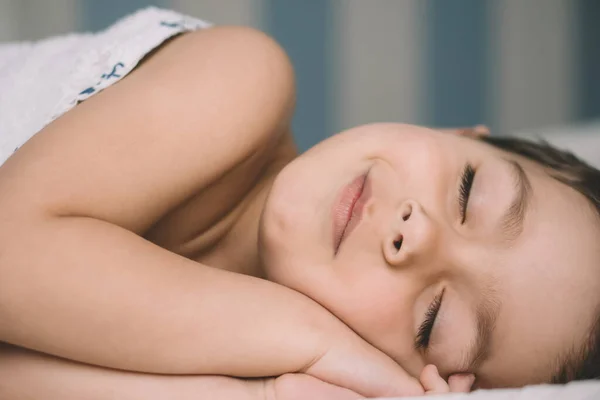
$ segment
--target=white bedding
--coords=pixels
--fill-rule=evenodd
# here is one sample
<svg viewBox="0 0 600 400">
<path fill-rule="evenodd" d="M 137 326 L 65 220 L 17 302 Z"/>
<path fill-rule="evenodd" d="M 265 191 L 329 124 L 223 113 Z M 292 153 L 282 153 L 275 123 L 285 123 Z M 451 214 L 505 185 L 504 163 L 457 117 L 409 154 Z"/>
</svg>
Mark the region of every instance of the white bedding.
<svg viewBox="0 0 600 400">
<path fill-rule="evenodd" d="M 595 167 L 600 168 L 600 120 L 596 121 L 577 124 L 570 126 L 562 126 L 527 130 L 516 134 L 519 136 L 529 138 L 539 137 L 544 139 L 560 148 L 564 148 L 568 149 Z"/>
<path fill-rule="evenodd" d="M 480 390 L 467 394 L 452 394 L 441 396 L 440 395 L 432 396 L 404 398 L 398 400 L 468 400 L 571 400 L 589 400 L 600 399 L 600 381 L 587 381 L 583 382 L 575 382 L 565 385 L 543 385 L 531 386 L 519 389 L 510 389 Z"/>
</svg>

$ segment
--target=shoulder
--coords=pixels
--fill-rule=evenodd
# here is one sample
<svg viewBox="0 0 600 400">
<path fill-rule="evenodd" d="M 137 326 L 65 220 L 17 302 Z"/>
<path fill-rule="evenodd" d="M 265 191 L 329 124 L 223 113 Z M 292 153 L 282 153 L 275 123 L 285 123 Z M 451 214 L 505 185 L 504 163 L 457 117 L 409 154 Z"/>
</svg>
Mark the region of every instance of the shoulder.
<svg viewBox="0 0 600 400">
<path fill-rule="evenodd" d="M 184 35 L 172 41 L 156 54 L 152 69 L 147 75 L 154 82 L 163 82 L 178 93 L 177 102 L 197 102 L 203 98 L 210 97 L 215 109 L 222 104 L 233 106 L 236 101 L 240 102 L 235 109 L 217 109 L 222 114 L 243 112 L 247 110 L 253 112 L 260 108 L 261 121 L 266 125 L 279 125 L 290 121 L 295 101 L 294 72 L 289 58 L 280 45 L 267 35 L 255 29 L 243 27 L 225 26 L 196 31 Z"/>
<path fill-rule="evenodd" d="M 204 55 L 218 56 L 217 62 L 227 61 L 244 62 L 238 67 L 253 67 L 249 72 L 262 70 L 274 73 L 273 78 L 287 80 L 292 78 L 291 64 L 283 48 L 273 39 L 266 34 L 253 28 L 237 26 L 217 26 L 211 28 L 199 30 L 182 35 L 178 45 L 183 52 L 179 54 L 179 60 L 185 57 L 189 61 L 208 60 Z"/>
<path fill-rule="evenodd" d="M 12 204 L 13 209 L 30 210 L 35 207 L 53 215 L 82 215 L 107 221 L 137 232 L 145 230 L 161 217 L 264 149 L 270 147 L 289 128 L 294 102 L 294 85 L 292 68 L 284 51 L 268 36 L 252 29 L 235 27 L 217 27 L 181 35 L 161 47 L 127 77 L 80 104 L 42 130 L 5 164 L 0 172 L 0 187 L 19 176 L 19 192 L 14 198 L 33 199 Z M 41 204 L 30 195 L 41 191 L 46 194 Z M 62 185 L 52 185 L 50 177 L 60 176 Z"/>
</svg>

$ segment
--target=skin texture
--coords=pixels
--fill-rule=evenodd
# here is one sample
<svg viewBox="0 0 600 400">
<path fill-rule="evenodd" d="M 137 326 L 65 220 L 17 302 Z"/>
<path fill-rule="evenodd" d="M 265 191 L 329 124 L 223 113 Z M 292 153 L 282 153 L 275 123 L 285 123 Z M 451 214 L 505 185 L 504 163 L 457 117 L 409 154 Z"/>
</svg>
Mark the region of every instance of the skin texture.
<svg viewBox="0 0 600 400">
<path fill-rule="evenodd" d="M 334 137 L 297 159 L 289 127 L 294 101 L 293 77 L 289 61 L 278 46 L 262 34 L 247 29 L 222 27 L 179 37 L 164 47 L 127 78 L 83 103 L 37 134 L 0 168 L 0 225 L 0 340 L 16 346 L 0 349 L 0 367 L 11 373 L 0 388 L 7 391 L 61 389 L 44 377 L 59 373 L 78 399 L 98 382 L 126 395 L 134 389 L 161 399 L 157 386 L 182 392 L 193 386 L 199 398 L 219 387 L 224 399 L 232 396 L 286 400 L 305 392 L 342 399 L 369 396 L 405 395 L 469 390 L 473 377 L 455 373 L 476 372 L 479 386 L 515 385 L 547 379 L 549 359 L 578 341 L 591 317 L 590 307 L 597 301 L 596 252 L 590 249 L 598 236 L 582 198 L 524 162 L 533 184 L 535 204 L 521 238 L 508 246 L 491 227 L 512 186 L 505 168 L 497 160 L 501 153 L 475 141 L 424 128 L 401 125 L 367 125 Z M 333 258 L 330 211 L 339 189 L 374 161 L 371 211 Z M 502 302 L 490 358 L 470 372 L 457 367 L 460 351 L 473 335 L 472 305 L 493 287 Z M 443 307 L 427 354 L 413 350 L 414 331 L 431 299 L 446 287 Z M 458 227 L 455 195 L 463 163 L 468 157 L 478 168 L 468 223 Z M 411 220 L 395 223 L 393 217 L 410 198 Z M 402 253 L 392 254 L 389 237 L 406 236 Z M 214 374 L 241 378 L 282 377 L 261 382 L 219 377 Z M 151 374 L 205 375 L 186 379 Z M 561 294 L 550 300 L 542 294 L 550 291 Z M 579 274 L 568 273 L 575 259 Z"/>
<path fill-rule="evenodd" d="M 208 375 L 198 376 L 162 376 L 112 370 L 72 362 L 6 345 L 0 345 L 0 395 L 3 399 L 14 400 L 37 398 L 42 397 L 48 400 L 82 399 L 105 400 L 117 398 L 153 400 L 175 398 L 184 400 L 201 398 L 247 400 L 298 400 L 308 398 L 318 400 L 355 400 L 363 397 L 350 390 L 326 383 L 309 375 L 303 374 L 285 374 L 275 378 L 253 379 L 238 379 L 229 377 Z M 431 365 L 424 369 L 420 377 L 427 394 L 440 394 L 452 392 L 468 392 L 472 384 L 474 376 L 454 376 L 447 382 L 440 377 L 435 367 Z"/>
<path fill-rule="evenodd" d="M 598 219 L 582 195 L 553 179 L 539 166 L 478 141 L 425 128 L 396 124 L 377 124 L 355 128 L 324 141 L 288 165 L 276 178 L 261 220 L 261 245 L 268 278 L 300 291 L 329 309 L 369 342 L 393 358 L 414 376 L 427 364 L 436 364 L 442 377 L 461 372 L 474 372 L 479 387 L 517 386 L 548 381 L 557 366 L 558 358 L 582 343 L 591 326 L 600 297 L 600 259 Z M 332 211 L 343 187 L 368 170 L 371 196 L 364 205 L 361 219 L 334 254 Z M 515 161 L 521 165 L 529 181 L 527 188 L 530 199 L 522 230 L 513 228 L 510 235 L 503 229 L 503 216 L 517 193 Z M 483 302 L 498 313 L 491 326 L 490 346 L 472 365 L 467 361 L 476 355 L 468 352 L 477 331 L 475 308 Z M 444 290 L 443 299 L 428 349 L 415 349 L 415 335 L 430 303 Z M 461 176 L 467 162 L 476 171 L 463 223 L 459 202 Z M 403 243 L 398 251 L 393 243 L 401 237 Z"/>
<path fill-rule="evenodd" d="M 84 102 L 37 134 L 0 168 L 0 337 L 0 341 L 76 362 L 122 370 L 166 374 L 222 375 L 247 378 L 304 373 L 316 380 L 366 396 L 423 394 L 421 384 L 381 351 L 376 350 L 324 308 L 298 292 L 250 275 L 258 275 L 257 229 L 248 229 L 277 171 L 295 154 L 288 129 L 294 103 L 293 74 L 287 57 L 271 39 L 250 29 L 221 27 L 177 37 L 124 80 Z M 27 385 L 44 393 L 44 386 L 50 383 L 26 378 Z M 2 385 L 16 385 L 17 378 L 2 381 Z M 218 253 L 229 248 L 229 258 Z M 17 370 L 27 377 L 26 369 Z"/>
</svg>

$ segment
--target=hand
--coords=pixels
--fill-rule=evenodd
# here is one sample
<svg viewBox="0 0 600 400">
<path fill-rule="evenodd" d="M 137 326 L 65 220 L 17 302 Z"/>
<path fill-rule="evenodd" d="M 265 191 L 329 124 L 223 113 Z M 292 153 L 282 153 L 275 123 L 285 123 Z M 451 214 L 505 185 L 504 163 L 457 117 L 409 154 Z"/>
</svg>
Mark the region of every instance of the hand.
<svg viewBox="0 0 600 400">
<path fill-rule="evenodd" d="M 440 376 L 436 366 L 431 364 L 425 367 L 422 372 L 420 377 L 420 381 L 423 386 L 426 395 L 433 394 L 460 393 L 467 393 L 470 391 L 476 377 L 472 374 L 459 374 L 451 375 L 447 382 Z"/>
<path fill-rule="evenodd" d="M 362 396 L 350 390 L 324 382 L 311 376 L 304 374 L 286 374 L 275 378 L 267 379 L 262 386 L 262 391 L 259 398 L 266 400 L 302 400 L 306 399 L 319 400 L 351 400 L 362 399 Z M 433 365 L 427 365 L 423 370 L 420 377 L 420 381 L 425 390 L 424 395 L 455 393 L 469 393 L 475 380 L 474 374 L 459 374 L 451 375 L 447 382 L 440 376 L 437 368 Z"/>
<path fill-rule="evenodd" d="M 263 400 L 303 400 L 307 399 L 316 400 L 351 400 L 362 399 L 362 396 L 350 390 L 324 382 L 311 376 L 304 374 L 286 374 L 275 378 L 267 379 L 262 386 L 262 390 L 256 398 Z"/>
<path fill-rule="evenodd" d="M 401 367 L 389 357 L 369 344 L 344 325 L 340 325 L 345 329 L 337 330 L 332 334 L 325 333 L 322 337 L 327 338 L 328 347 L 326 352 L 308 367 L 300 371 L 321 381 L 345 388 L 366 397 L 384 397 L 415 396 L 424 394 L 423 387 L 416 378 L 411 376 Z"/>
<path fill-rule="evenodd" d="M 242 379 L 223 376 L 206 375 L 196 376 L 192 375 L 178 376 L 143 374 L 107 369 L 65 360 L 0 343 L 0 397 L 14 399 L 78 400 L 83 399 L 108 400 L 112 399 L 149 400 L 175 399 L 180 400 L 210 399 L 215 400 L 305 400 L 354 400 L 362 397 L 349 390 L 326 383 L 316 378 L 303 374 L 286 374 L 276 378 Z"/>
</svg>

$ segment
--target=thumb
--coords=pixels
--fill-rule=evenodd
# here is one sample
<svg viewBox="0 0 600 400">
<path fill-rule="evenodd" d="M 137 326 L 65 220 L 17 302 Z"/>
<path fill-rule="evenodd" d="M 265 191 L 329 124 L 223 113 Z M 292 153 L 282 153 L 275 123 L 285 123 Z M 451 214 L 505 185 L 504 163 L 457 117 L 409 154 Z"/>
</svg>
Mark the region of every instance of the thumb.
<svg viewBox="0 0 600 400">
<path fill-rule="evenodd" d="M 410 375 L 389 357 L 357 336 L 343 341 L 339 341 L 307 368 L 304 372 L 326 382 L 349 389 L 366 397 L 414 396 L 424 394 L 424 390 L 418 380 Z"/>
</svg>

